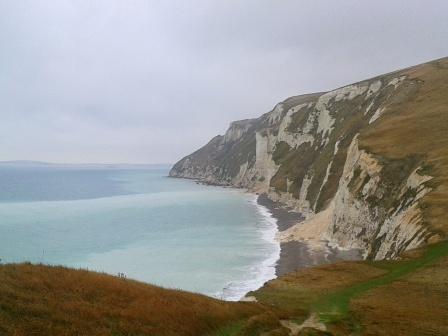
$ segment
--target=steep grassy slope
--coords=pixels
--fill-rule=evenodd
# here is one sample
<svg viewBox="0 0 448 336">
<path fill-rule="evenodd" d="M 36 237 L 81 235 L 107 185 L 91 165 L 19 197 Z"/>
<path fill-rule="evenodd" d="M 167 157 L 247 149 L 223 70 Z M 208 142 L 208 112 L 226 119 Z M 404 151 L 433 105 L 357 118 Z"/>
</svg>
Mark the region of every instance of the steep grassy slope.
<svg viewBox="0 0 448 336">
<path fill-rule="evenodd" d="M 421 206 L 424 212 L 424 222 L 445 238 L 448 231 L 448 97 L 448 57 L 403 71 L 402 74 L 417 83 L 413 93 L 404 99 L 399 97 L 390 107 L 387 111 L 385 117 L 361 134 L 360 141 L 361 146 L 376 154 L 391 160 L 401 160 L 412 157 L 419 157 L 424 163 L 424 174 L 435 177 L 430 183 L 434 190 L 423 198 Z"/>
<path fill-rule="evenodd" d="M 262 288 L 250 294 L 258 298 L 258 303 L 228 303 L 195 294 L 161 288 L 125 279 L 81 270 L 26 264 L 0 266 L 0 335 L 150 335 L 271 336 L 294 335 L 290 329 L 297 331 L 302 335 L 440 335 L 448 334 L 448 243 L 443 242 L 410 252 L 399 261 L 374 261 L 345 262 L 300 270 L 269 282 Z"/>
<path fill-rule="evenodd" d="M 80 270 L 72 270 L 67 268 L 25 264 L 0 265 L 0 335 L 174 335 L 205 335 L 213 332 L 222 326 L 261 314 L 264 310 L 254 304 L 244 303 L 225 303 L 200 295 L 180 291 L 164 289 L 130 280 L 117 278 L 112 276 Z"/>
</svg>

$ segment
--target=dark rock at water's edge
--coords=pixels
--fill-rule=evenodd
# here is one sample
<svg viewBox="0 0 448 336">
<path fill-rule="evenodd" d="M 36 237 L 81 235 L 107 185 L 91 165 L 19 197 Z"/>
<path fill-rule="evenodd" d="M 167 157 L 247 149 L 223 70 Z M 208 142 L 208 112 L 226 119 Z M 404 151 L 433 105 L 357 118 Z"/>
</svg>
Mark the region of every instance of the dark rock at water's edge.
<svg viewBox="0 0 448 336">
<path fill-rule="evenodd" d="M 306 242 L 292 241 L 290 242 L 280 243 L 280 258 L 276 265 L 276 275 L 281 276 L 301 268 L 319 265 L 344 260 L 362 260 L 361 251 L 355 249 L 347 250 L 341 250 L 329 246 L 326 242 L 322 242 L 322 250 L 313 250 Z M 304 216 L 300 213 L 296 212 L 280 203 L 272 201 L 266 194 L 260 194 L 257 199 L 258 204 L 266 207 L 277 221 L 278 230 L 283 231 L 304 220 Z"/>
<path fill-rule="evenodd" d="M 285 206 L 281 203 L 273 201 L 269 198 L 267 194 L 263 193 L 264 194 L 259 195 L 257 199 L 258 204 L 264 206 L 269 209 L 273 217 L 277 219 L 278 230 L 282 231 L 286 230 L 296 224 L 296 223 L 305 219 L 300 213 L 296 212 L 289 208 Z"/>
</svg>

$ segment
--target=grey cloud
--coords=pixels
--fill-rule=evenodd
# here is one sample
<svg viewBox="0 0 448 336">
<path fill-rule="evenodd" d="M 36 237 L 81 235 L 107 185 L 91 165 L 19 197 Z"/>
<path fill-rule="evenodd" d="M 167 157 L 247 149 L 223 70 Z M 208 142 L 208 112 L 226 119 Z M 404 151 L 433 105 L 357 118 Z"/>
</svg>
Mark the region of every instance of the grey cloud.
<svg viewBox="0 0 448 336">
<path fill-rule="evenodd" d="M 0 139 L 1 143 L 0 160 L 27 159 L 65 162 L 171 162 L 194 150 L 216 134 L 223 132 L 230 121 L 259 115 L 267 111 L 277 102 L 292 95 L 329 89 L 403 67 L 448 55 L 448 21 L 445 16 L 448 8 L 446 1 L 395 0 L 363 1 L 223 0 L 219 1 L 73 0 L 0 0 Z"/>
</svg>

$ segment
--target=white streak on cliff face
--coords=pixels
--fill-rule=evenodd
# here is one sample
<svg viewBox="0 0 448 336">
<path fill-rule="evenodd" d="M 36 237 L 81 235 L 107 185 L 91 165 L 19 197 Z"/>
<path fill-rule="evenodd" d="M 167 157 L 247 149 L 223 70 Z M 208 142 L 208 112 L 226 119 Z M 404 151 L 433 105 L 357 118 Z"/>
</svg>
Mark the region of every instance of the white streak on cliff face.
<svg viewBox="0 0 448 336">
<path fill-rule="evenodd" d="M 316 113 L 314 112 L 315 113 L 310 113 L 306 122 L 305 125 L 302 130 L 304 134 L 311 134 L 314 128 L 314 124 L 316 117 Z"/>
<path fill-rule="evenodd" d="M 376 80 L 371 84 L 370 85 L 366 95 L 366 99 L 370 98 L 373 95 L 377 93 L 380 89 L 382 85 L 382 82 L 380 80 Z"/>
<path fill-rule="evenodd" d="M 307 199 L 308 189 L 312 181 L 313 175 L 307 174 L 303 180 L 301 186 L 299 193 L 299 198 L 294 197 L 293 193 L 289 192 L 281 192 L 273 191 L 269 193 L 269 197 L 274 201 L 280 202 L 300 213 L 307 218 L 313 215 L 314 213 L 311 208 L 310 202 Z M 286 183 L 290 183 L 290 181 Z"/>
<path fill-rule="evenodd" d="M 406 243 L 406 250 L 418 247 L 424 240 L 426 233 L 421 224 L 422 218 L 422 214 L 419 205 L 419 200 L 432 190 L 424 184 L 433 178 L 430 176 L 418 174 L 418 167 L 409 176 L 400 194 L 400 199 L 403 199 L 402 203 L 390 217 L 386 219 L 378 234 L 384 241 L 376 255 L 376 259 L 383 259 L 388 258 L 388 253 L 391 248 L 401 244 Z M 415 191 L 415 196 L 410 199 L 403 197 L 408 190 Z M 414 238 L 409 239 L 410 236 Z"/>
<path fill-rule="evenodd" d="M 269 188 L 269 184 L 271 179 L 275 174 L 278 169 L 278 167 L 273 160 L 272 157 L 275 145 L 277 141 L 277 137 L 271 134 L 269 130 L 264 130 L 260 132 L 256 132 L 256 154 L 255 169 L 262 181 L 259 181 L 259 184 L 257 188 L 260 191 L 267 192 Z"/>
<path fill-rule="evenodd" d="M 334 151 L 333 155 L 335 156 L 338 152 L 339 148 L 340 140 L 339 140 L 335 142 Z"/>
<path fill-rule="evenodd" d="M 225 134 L 223 139 L 223 143 L 226 143 L 233 142 L 241 138 L 247 131 L 250 127 L 254 121 L 250 119 L 246 120 L 243 120 L 232 122 L 229 127 Z"/>
<path fill-rule="evenodd" d="M 299 212 L 300 212 L 306 216 L 308 216 L 311 211 L 310 203 L 307 199 L 308 189 L 312 181 L 313 177 L 313 176 L 307 174 L 303 180 L 299 194 L 299 200 L 297 204 L 297 208 Z"/>
<path fill-rule="evenodd" d="M 296 148 L 302 144 L 308 142 L 313 143 L 314 137 L 310 134 L 306 133 L 299 129 L 292 133 L 288 132 L 287 129 L 290 123 L 291 123 L 292 117 L 295 113 L 299 113 L 302 108 L 309 104 L 300 104 L 290 109 L 286 114 L 282 120 L 279 127 L 278 136 L 278 142 L 285 141 L 291 148 Z"/>
<path fill-rule="evenodd" d="M 328 180 L 330 173 L 333 162 L 334 161 L 330 161 L 330 162 L 327 167 L 326 172 L 326 174 L 321 185 L 317 196 L 316 199 L 314 206 L 314 210 L 316 210 L 316 206 L 323 188 L 325 188 L 324 187 Z"/>
<path fill-rule="evenodd" d="M 369 125 L 370 124 L 374 122 L 383 115 L 384 111 L 385 111 L 385 107 L 379 107 L 375 112 L 369 121 Z"/>
<path fill-rule="evenodd" d="M 423 241 L 427 232 L 421 225 L 421 213 L 418 207 L 418 201 L 430 190 L 423 185 L 431 177 L 420 177 L 415 171 L 409 176 L 400 197 L 402 203 L 393 214 L 381 204 L 370 204 L 368 198 L 374 196 L 381 200 L 383 196 L 380 186 L 384 182 L 381 177 L 382 166 L 373 156 L 358 148 L 358 141 L 356 136 L 349 148 L 343 174 L 341 178 L 338 190 L 335 196 L 335 208 L 331 223 L 327 229 L 326 237 L 342 248 L 361 248 L 364 252 L 364 256 L 371 255 L 376 259 L 393 258 L 402 251 L 416 247 Z M 417 191 L 417 196 L 410 199 L 403 196 L 408 188 Z M 361 196 L 355 192 L 368 177 L 368 182 L 361 188 Z M 357 169 L 358 175 L 354 176 Z"/>
<path fill-rule="evenodd" d="M 373 106 L 375 102 L 375 99 L 373 99 L 366 109 L 364 113 L 364 115 L 368 114 Z"/>
<path fill-rule="evenodd" d="M 406 76 L 401 76 L 399 77 L 394 78 L 386 85 L 393 85 L 395 90 L 406 78 Z"/>
<path fill-rule="evenodd" d="M 280 137 L 286 133 L 286 130 L 290 123 L 291 123 L 292 117 L 292 116 L 308 104 L 300 104 L 288 110 L 288 111 L 281 121 L 279 128 L 279 137 Z"/>
<path fill-rule="evenodd" d="M 328 138 L 331 134 L 335 121 L 335 119 L 330 115 L 329 106 L 330 101 L 333 100 L 337 102 L 345 100 L 351 100 L 364 93 L 368 89 L 368 85 L 364 84 L 365 85 L 350 85 L 327 93 L 320 96 L 316 104 L 315 108 L 318 114 L 317 120 L 318 120 L 317 134 L 321 133 L 322 137 L 322 144 L 328 144 Z"/>
<path fill-rule="evenodd" d="M 247 169 L 247 167 L 241 167 L 238 175 L 235 181 L 246 181 L 247 184 L 252 186 L 257 192 L 269 192 L 270 181 L 280 167 L 273 161 L 272 156 L 276 145 L 280 142 L 285 141 L 291 148 L 296 148 L 302 144 L 308 142 L 313 143 L 314 138 L 311 134 L 307 134 L 298 129 L 295 133 L 288 132 L 287 129 L 292 120 L 292 116 L 296 113 L 300 113 L 300 110 L 306 106 L 310 106 L 309 102 L 292 107 L 282 118 L 284 111 L 284 104 L 278 104 L 270 114 L 268 120 L 271 124 L 280 123 L 276 136 L 271 129 L 266 129 L 256 133 L 256 157 L 255 164 L 253 169 Z M 287 202 L 295 198 L 291 195 L 286 195 L 282 202 Z M 254 177 L 258 180 L 255 182 L 247 182 Z"/>
<path fill-rule="evenodd" d="M 270 125 L 272 125 L 278 122 L 281 118 L 284 110 L 284 106 L 283 103 L 278 103 L 270 113 L 268 117 L 268 121 Z"/>
<path fill-rule="evenodd" d="M 426 232 L 422 228 L 421 223 L 422 217 L 421 212 L 418 207 L 418 203 L 413 203 L 411 206 L 403 210 L 391 217 L 385 220 L 377 237 L 383 240 L 374 258 L 378 260 L 385 259 L 389 259 L 395 256 L 396 253 L 391 255 L 390 252 L 405 244 L 407 246 L 402 250 L 408 250 L 418 247 L 423 242 Z"/>
<path fill-rule="evenodd" d="M 370 252 L 369 246 L 369 242 L 372 242 L 379 225 L 378 220 L 375 213 L 370 210 L 368 204 L 361 199 L 358 199 L 350 190 L 349 185 L 355 177 L 356 168 L 360 170 L 358 180 L 364 180 L 367 175 L 372 180 L 379 182 L 379 174 L 382 168 L 372 156 L 358 149 L 358 141 L 356 136 L 349 147 L 343 173 L 339 183 L 339 187 L 335 197 L 335 209 L 333 217 L 327 233 L 328 238 L 342 248 L 358 248 L 364 250 L 364 257 Z M 370 186 L 372 193 L 376 189 L 374 185 Z M 372 240 L 364 239 L 368 237 Z"/>
<path fill-rule="evenodd" d="M 328 137 L 330 136 L 335 121 L 333 117 L 331 117 L 329 110 L 327 110 L 325 106 L 320 105 L 322 106 L 316 107 L 319 108 L 318 125 L 318 129 L 317 133 L 321 133 L 322 135 L 322 140 L 321 144 L 325 144 L 326 145 L 328 141 Z"/>
<path fill-rule="evenodd" d="M 396 211 L 387 224 L 394 227 L 400 227 L 400 231 L 413 231 L 414 235 L 414 239 L 408 243 L 406 250 L 418 247 L 424 240 L 427 233 L 426 229 L 422 229 L 422 213 L 418 202 L 428 193 L 432 190 L 431 188 L 426 186 L 425 183 L 432 179 L 432 176 L 422 175 L 418 173 L 419 167 L 410 174 L 410 175 L 400 195 L 401 199 L 407 190 L 411 190 L 415 192 L 415 196 L 410 199 L 405 199 L 406 201 Z M 378 259 L 384 257 L 384 252 L 378 255 Z M 403 230 L 402 225 L 406 225 L 408 230 Z M 386 234 L 386 239 L 390 238 Z M 388 229 L 386 225 L 385 230 Z M 399 239 L 403 240 L 401 236 Z"/>
<path fill-rule="evenodd" d="M 342 101 L 345 100 L 352 100 L 358 96 L 363 94 L 367 89 L 368 88 L 367 84 L 355 84 L 353 85 L 349 85 L 336 90 L 332 91 L 329 93 L 331 97 L 334 97 L 336 102 Z"/>
<path fill-rule="evenodd" d="M 296 113 L 302 109 L 303 107 L 311 105 L 308 103 L 309 104 L 305 103 L 302 103 L 304 104 L 300 104 L 293 107 L 289 109 L 288 113 L 292 114 L 291 115 Z"/>
</svg>

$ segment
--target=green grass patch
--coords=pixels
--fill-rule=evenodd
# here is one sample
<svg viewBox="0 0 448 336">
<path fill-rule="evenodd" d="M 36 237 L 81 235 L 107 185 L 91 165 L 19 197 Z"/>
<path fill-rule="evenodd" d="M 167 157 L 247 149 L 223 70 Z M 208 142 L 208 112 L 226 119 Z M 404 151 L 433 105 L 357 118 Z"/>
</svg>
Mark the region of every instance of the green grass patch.
<svg viewBox="0 0 448 336">
<path fill-rule="evenodd" d="M 212 336 L 233 336 L 238 335 L 241 331 L 243 327 L 244 323 L 244 321 L 238 321 L 240 322 L 233 323 L 229 325 L 225 326 L 221 328 L 211 335 Z"/>
<path fill-rule="evenodd" d="M 318 300 L 313 306 L 313 310 L 318 313 L 322 322 L 327 323 L 333 323 L 338 322 L 349 317 L 349 311 L 350 301 L 354 298 L 374 288 L 391 283 L 395 280 L 409 274 L 422 267 L 429 265 L 441 257 L 448 255 L 448 242 L 443 242 L 426 247 L 427 248 L 423 256 L 417 259 L 396 262 L 385 263 L 381 263 L 380 267 L 388 270 L 387 274 L 352 286 L 328 295 Z"/>
</svg>

